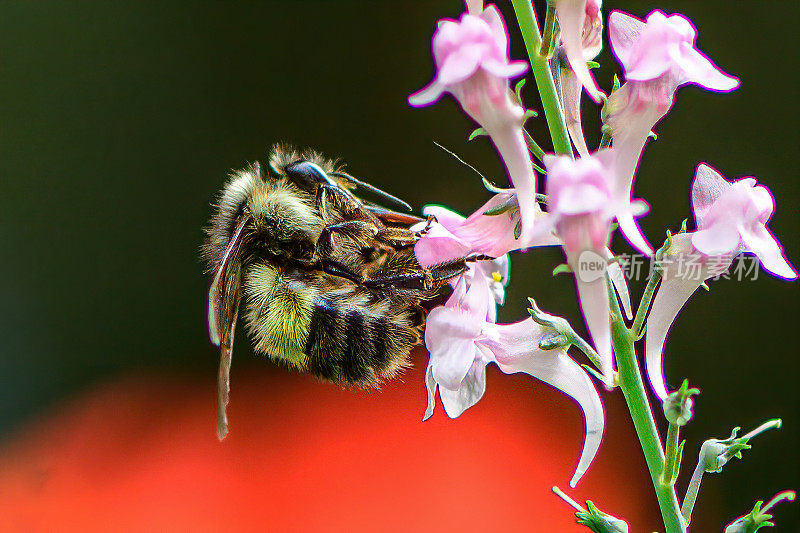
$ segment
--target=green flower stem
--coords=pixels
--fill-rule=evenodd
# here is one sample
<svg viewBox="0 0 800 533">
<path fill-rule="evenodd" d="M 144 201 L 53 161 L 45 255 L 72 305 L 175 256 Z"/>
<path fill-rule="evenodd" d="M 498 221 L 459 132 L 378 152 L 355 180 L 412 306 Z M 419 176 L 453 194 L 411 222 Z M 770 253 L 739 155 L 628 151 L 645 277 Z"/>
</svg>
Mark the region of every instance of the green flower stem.
<svg viewBox="0 0 800 533">
<path fill-rule="evenodd" d="M 677 424 L 670 423 L 668 429 L 666 441 L 666 461 L 662 478 L 662 484 L 674 486 L 678 473 L 677 469 L 679 448 L 679 436 L 680 426 Z"/>
<path fill-rule="evenodd" d="M 548 0 L 545 19 L 545 24 L 542 36 L 542 41 L 539 53 L 540 56 L 544 58 L 549 59 L 552 55 L 554 47 L 555 9 L 554 3 Z"/>
<path fill-rule="evenodd" d="M 698 461 L 698 463 L 694 470 L 684 497 L 681 509 L 681 513 L 687 525 L 691 520 L 691 516 L 701 484 L 703 476 L 705 472 L 705 466 L 702 461 Z"/>
<path fill-rule="evenodd" d="M 633 338 L 618 312 L 613 319 L 613 343 L 617 361 L 619 385 L 627 403 L 635 429 L 641 445 L 652 480 L 667 533 L 686 533 L 673 485 L 666 485 L 661 482 L 661 476 L 665 466 L 665 459 L 658 433 L 643 383 L 641 373 L 637 363 Z"/>
<path fill-rule="evenodd" d="M 542 41 L 531 0 L 511 0 L 526 47 L 550 132 L 555 153 L 573 155 L 565 120 L 563 110 L 557 96 L 554 82 L 547 58 L 541 56 L 539 52 L 542 45 Z"/>
<path fill-rule="evenodd" d="M 774 496 L 765 506 L 761 508 L 761 514 L 765 514 L 773 507 L 779 503 L 783 501 L 794 501 L 796 497 L 796 493 L 791 490 L 787 490 L 779 493 Z"/>
<path fill-rule="evenodd" d="M 556 486 L 551 489 L 554 494 L 555 494 L 564 500 L 568 504 L 578 511 L 582 512 L 586 511 L 582 506 Z"/>
<path fill-rule="evenodd" d="M 631 331 L 635 339 L 641 338 L 643 326 L 653 297 L 658 284 L 661 279 L 661 273 L 657 266 L 653 270 L 653 272 L 644 291 L 643 295 L 635 316 Z"/>
</svg>

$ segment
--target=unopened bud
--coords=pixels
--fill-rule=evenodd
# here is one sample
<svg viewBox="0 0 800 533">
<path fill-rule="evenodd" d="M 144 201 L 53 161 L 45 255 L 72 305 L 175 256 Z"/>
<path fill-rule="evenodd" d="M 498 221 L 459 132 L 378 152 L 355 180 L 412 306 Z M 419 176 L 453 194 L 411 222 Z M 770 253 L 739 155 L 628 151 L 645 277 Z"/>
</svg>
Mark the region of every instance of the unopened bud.
<svg viewBox="0 0 800 533">
<path fill-rule="evenodd" d="M 763 501 L 758 501 L 751 512 L 737 519 L 726 526 L 724 533 L 754 533 L 762 527 L 773 527 L 774 523 L 771 521 L 772 515 L 767 512 L 777 504 L 783 501 L 793 501 L 796 496 L 794 491 L 788 490 L 780 493 L 775 496 L 762 508 Z"/>
<path fill-rule="evenodd" d="M 557 487 L 553 487 L 553 492 L 560 497 L 570 505 L 576 509 L 577 524 L 585 526 L 595 533 L 629 533 L 629 527 L 626 522 L 601 511 L 589 500 L 586 501 L 586 509 L 585 509 Z"/>
<path fill-rule="evenodd" d="M 587 511 L 580 511 L 575 513 L 578 518 L 577 523 L 585 526 L 595 533 L 629 533 L 629 527 L 626 522 L 601 511 L 592 502 L 588 500 L 586 501 Z"/>
<path fill-rule="evenodd" d="M 782 424 L 781 419 L 773 419 L 763 424 L 757 428 L 741 437 L 736 438 L 740 427 L 734 428 L 729 438 L 724 440 L 712 439 L 705 441 L 701 447 L 700 454 L 700 460 L 706 472 L 712 472 L 716 473 L 720 472 L 725 464 L 734 457 L 738 458 L 742 457 L 741 452 L 752 447 L 748 443 L 751 438 L 767 430 L 774 428 L 780 428 Z"/>
<path fill-rule="evenodd" d="M 700 393 L 698 388 L 688 388 L 688 380 L 684 380 L 680 388 L 669 395 L 663 403 L 663 408 L 665 416 L 670 424 L 674 424 L 680 426 L 686 425 L 692 418 L 694 401 L 692 397 Z"/>
</svg>

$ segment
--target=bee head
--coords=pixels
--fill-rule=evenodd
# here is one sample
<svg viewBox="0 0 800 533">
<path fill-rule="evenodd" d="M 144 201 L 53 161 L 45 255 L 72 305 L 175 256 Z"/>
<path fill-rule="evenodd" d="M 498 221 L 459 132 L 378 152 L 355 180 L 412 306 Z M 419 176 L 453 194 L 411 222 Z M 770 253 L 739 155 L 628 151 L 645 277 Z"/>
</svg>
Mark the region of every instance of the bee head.
<svg viewBox="0 0 800 533">
<path fill-rule="evenodd" d="M 308 160 L 302 159 L 289 164 L 285 167 L 284 172 L 288 179 L 302 189 L 308 191 L 316 191 L 319 185 L 325 185 L 337 188 L 340 186 L 320 165 Z"/>
</svg>

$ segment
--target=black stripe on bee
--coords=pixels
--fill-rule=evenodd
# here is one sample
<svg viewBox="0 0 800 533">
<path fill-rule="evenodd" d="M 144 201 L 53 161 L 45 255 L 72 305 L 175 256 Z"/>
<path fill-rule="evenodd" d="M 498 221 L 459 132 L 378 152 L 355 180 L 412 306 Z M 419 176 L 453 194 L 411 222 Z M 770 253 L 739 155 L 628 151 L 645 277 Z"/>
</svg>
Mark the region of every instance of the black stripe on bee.
<svg viewBox="0 0 800 533">
<path fill-rule="evenodd" d="M 391 376 L 405 364 L 407 355 L 415 341 L 400 318 L 371 313 L 368 306 L 336 307 L 336 301 L 325 297 L 315 298 L 304 352 L 306 356 L 306 370 L 323 379 L 341 384 L 367 385 L 376 384 L 380 379 Z"/>
<path fill-rule="evenodd" d="M 344 351 L 344 329 L 340 325 L 341 321 L 340 312 L 330 300 L 325 298 L 315 298 L 308 335 L 304 352 L 307 356 L 306 367 L 309 372 L 329 381 L 337 382 L 341 380 L 341 365 L 336 356 Z"/>
<path fill-rule="evenodd" d="M 344 316 L 346 324 L 346 345 L 343 353 L 342 366 L 343 376 L 348 382 L 357 383 L 367 380 L 372 372 L 370 361 L 371 357 L 370 353 L 374 348 L 371 335 L 367 325 L 369 320 L 364 316 L 364 312 L 359 309 L 349 309 Z"/>
</svg>

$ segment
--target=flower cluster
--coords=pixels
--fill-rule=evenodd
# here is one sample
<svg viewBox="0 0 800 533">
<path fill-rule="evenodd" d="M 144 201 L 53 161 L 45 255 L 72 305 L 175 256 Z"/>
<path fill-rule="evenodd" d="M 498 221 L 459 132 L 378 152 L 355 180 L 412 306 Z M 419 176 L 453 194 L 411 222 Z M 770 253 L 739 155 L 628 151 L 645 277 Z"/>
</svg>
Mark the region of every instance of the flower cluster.
<svg viewBox="0 0 800 533">
<path fill-rule="evenodd" d="M 429 312 L 424 338 L 431 357 L 426 375 L 429 402 L 425 418 L 433 414 L 437 389 L 447 415 L 456 417 L 475 404 L 485 392 L 485 367 L 493 362 L 505 373 L 524 372 L 553 386 L 575 399 L 583 410 L 586 428 L 584 447 L 572 484 L 582 476 L 598 449 L 604 426 L 603 407 L 589 375 L 566 352 L 577 341 L 548 323 L 528 318 L 509 324 L 497 324 L 497 306 L 503 304 L 509 273 L 508 253 L 543 246 L 562 246 L 569 269 L 575 274 L 577 296 L 594 346 L 583 350 L 598 369 L 606 389 L 618 384 L 611 336 L 613 310 L 620 301 L 627 319 L 633 319 L 625 278 L 609 247 L 615 227 L 637 251 L 652 257 L 654 251 L 635 220 L 649 210 L 646 201 L 632 198 L 637 166 L 652 129 L 671 110 L 678 87 L 691 83 L 719 93 L 736 89 L 739 80 L 723 72 L 695 47 L 696 31 L 686 17 L 654 11 L 643 21 L 616 10 L 608 19 L 611 47 L 625 74 L 624 83 L 606 97 L 586 64 L 601 51 L 603 22 L 600 0 L 555 0 L 551 2 L 560 31 L 560 53 L 554 59 L 560 79 L 560 109 L 578 157 L 571 152 L 541 156 L 546 175 L 544 211 L 537 201 L 537 177 L 524 126 L 525 109 L 509 82 L 527 72 L 528 63 L 509 59 L 508 36 L 498 9 L 468 0 L 467 11 L 457 20 L 440 20 L 431 43 L 437 73 L 431 84 L 408 98 L 412 106 L 426 106 L 448 92 L 488 135 L 504 163 L 513 188 L 497 190 L 487 202 L 466 218 L 442 206 L 427 206 L 423 212 L 433 220 L 415 246 L 416 258 L 425 267 L 458 257 L 473 258 L 466 273 L 453 282 L 453 291 L 446 303 Z M 705 164 L 700 164 L 691 192 L 697 231 L 675 235 L 659 256 L 664 265 L 683 254 L 701 254 L 702 276 L 687 280 L 666 267 L 661 268 L 661 282 L 646 328 L 647 369 L 653 389 L 663 400 L 669 396 L 662 372 L 662 350 L 667 331 L 681 307 L 703 281 L 727 271 L 733 258 L 743 252 L 753 252 L 768 271 L 785 278 L 797 277 L 766 225 L 775 208 L 770 192 L 750 177 L 731 183 Z M 603 107 L 602 114 L 611 147 L 588 150 L 579 118 L 582 91 Z M 587 275 L 581 268 L 589 257 L 602 265 L 598 275 Z"/>
</svg>

